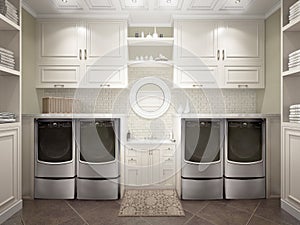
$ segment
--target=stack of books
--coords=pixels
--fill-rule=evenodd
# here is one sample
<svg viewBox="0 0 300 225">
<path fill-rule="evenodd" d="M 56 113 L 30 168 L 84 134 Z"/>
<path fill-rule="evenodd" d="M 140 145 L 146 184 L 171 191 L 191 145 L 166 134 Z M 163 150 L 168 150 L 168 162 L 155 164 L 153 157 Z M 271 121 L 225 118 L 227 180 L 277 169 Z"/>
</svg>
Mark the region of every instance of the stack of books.
<svg viewBox="0 0 300 225">
<path fill-rule="evenodd" d="M 288 67 L 290 69 L 294 69 L 292 68 L 299 67 L 300 65 L 300 50 L 296 50 L 298 51 L 292 52 L 293 53 L 289 54 L 289 58 Z"/>
<path fill-rule="evenodd" d="M 289 20 L 290 22 L 295 19 L 300 17 L 300 0 L 298 1 L 289 8 Z"/>
<path fill-rule="evenodd" d="M 16 122 L 16 115 L 14 113 L 6 112 L 0 112 L 0 123 Z"/>
<path fill-rule="evenodd" d="M 15 24 L 19 24 L 18 9 L 12 4 L 7 0 L 0 0 L 0 13 L 2 14 L 9 19 L 15 23 Z"/>
<path fill-rule="evenodd" d="M 11 51 L 4 48 L 1 48 L 0 46 L 0 66 L 3 66 L 11 69 L 15 69 L 15 64 L 14 53 Z"/>
<path fill-rule="evenodd" d="M 289 121 L 292 122 L 296 123 L 300 123 L 300 104 L 294 104 L 296 105 L 291 105 L 290 108 Z"/>
</svg>

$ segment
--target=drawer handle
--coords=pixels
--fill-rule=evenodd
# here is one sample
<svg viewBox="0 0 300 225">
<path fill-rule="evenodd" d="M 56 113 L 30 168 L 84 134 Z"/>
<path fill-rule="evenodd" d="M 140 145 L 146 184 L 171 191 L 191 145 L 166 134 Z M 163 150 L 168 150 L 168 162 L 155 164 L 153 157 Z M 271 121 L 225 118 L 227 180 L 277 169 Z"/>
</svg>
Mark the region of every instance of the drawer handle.
<svg viewBox="0 0 300 225">
<path fill-rule="evenodd" d="M 130 161 L 133 161 L 135 159 L 131 158 Z"/>
<path fill-rule="evenodd" d="M 242 87 L 247 88 L 248 88 L 248 85 L 238 85 L 238 88 L 244 88 Z"/>
<path fill-rule="evenodd" d="M 110 87 L 110 84 L 101 84 L 100 87 Z"/>
<path fill-rule="evenodd" d="M 171 158 L 166 159 L 169 161 L 171 161 Z"/>
<path fill-rule="evenodd" d="M 203 85 L 201 84 L 193 84 L 193 87 L 203 87 Z"/>
<path fill-rule="evenodd" d="M 64 88 L 64 85 L 60 85 L 56 84 L 53 86 L 56 88 Z"/>
</svg>

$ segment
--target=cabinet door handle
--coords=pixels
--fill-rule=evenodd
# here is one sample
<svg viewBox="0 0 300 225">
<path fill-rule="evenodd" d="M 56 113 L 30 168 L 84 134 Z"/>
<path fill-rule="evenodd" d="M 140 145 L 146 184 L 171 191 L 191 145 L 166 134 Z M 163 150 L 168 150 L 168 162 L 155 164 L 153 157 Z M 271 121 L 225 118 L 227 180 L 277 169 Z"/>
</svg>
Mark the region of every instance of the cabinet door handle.
<svg viewBox="0 0 300 225">
<path fill-rule="evenodd" d="M 56 84 L 53 86 L 56 88 L 64 88 L 64 85 L 60 85 Z"/>
<path fill-rule="evenodd" d="M 110 87 L 110 84 L 100 84 L 100 87 Z"/>
<path fill-rule="evenodd" d="M 218 50 L 217 53 L 217 60 L 220 60 L 220 50 Z"/>
<path fill-rule="evenodd" d="M 225 58 L 225 50 L 223 48 L 222 53 L 222 59 L 224 62 Z"/>
<path fill-rule="evenodd" d="M 201 84 L 193 84 L 193 87 L 203 87 L 203 85 Z"/>
<path fill-rule="evenodd" d="M 244 88 L 242 87 L 247 88 L 248 88 L 248 85 L 238 85 L 238 88 Z"/>
<path fill-rule="evenodd" d="M 87 60 L 87 48 L 86 50 L 85 48 L 84 53 L 85 60 Z"/>
<path fill-rule="evenodd" d="M 79 59 L 82 60 L 82 49 L 80 49 L 79 52 Z"/>
</svg>

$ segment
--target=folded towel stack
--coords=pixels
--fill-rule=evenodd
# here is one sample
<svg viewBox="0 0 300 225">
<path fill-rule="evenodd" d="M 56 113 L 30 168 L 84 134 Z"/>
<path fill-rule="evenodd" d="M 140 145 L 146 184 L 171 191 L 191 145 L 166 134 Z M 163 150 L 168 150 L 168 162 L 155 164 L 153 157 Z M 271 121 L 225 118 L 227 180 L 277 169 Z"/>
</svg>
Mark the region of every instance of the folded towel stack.
<svg viewBox="0 0 300 225">
<path fill-rule="evenodd" d="M 289 59 L 288 68 L 291 69 L 296 68 L 294 67 L 299 67 L 300 65 L 300 50 L 296 50 L 298 51 L 295 51 L 290 54 L 289 55 Z"/>
<path fill-rule="evenodd" d="M 289 8 L 289 20 L 290 22 L 295 19 L 299 17 L 300 15 L 300 0 L 298 1 Z"/>
<path fill-rule="evenodd" d="M 296 105 L 291 105 L 290 108 L 289 121 L 292 122 L 296 123 L 300 123 L 300 104 L 294 104 Z"/>
<path fill-rule="evenodd" d="M 0 46 L 0 66 L 3 66 L 11 69 L 15 69 L 15 64 L 14 53 L 11 51 L 4 48 L 1 48 Z"/>
<path fill-rule="evenodd" d="M 16 7 L 7 0 L 0 0 L 0 13 L 4 15 L 6 17 L 12 21 L 16 24 L 20 24 L 19 23 L 18 11 Z"/>
<path fill-rule="evenodd" d="M 8 112 L 0 112 L 0 123 L 16 122 L 16 115 L 14 113 Z"/>
</svg>

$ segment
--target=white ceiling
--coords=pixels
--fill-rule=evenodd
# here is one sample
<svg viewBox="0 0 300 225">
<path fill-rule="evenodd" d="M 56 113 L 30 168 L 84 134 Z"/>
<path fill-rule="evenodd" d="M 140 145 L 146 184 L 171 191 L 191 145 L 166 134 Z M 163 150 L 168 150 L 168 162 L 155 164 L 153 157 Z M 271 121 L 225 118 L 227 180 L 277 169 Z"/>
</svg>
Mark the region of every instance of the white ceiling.
<svg viewBox="0 0 300 225">
<path fill-rule="evenodd" d="M 89 17 L 122 18 L 126 18 L 128 17 L 130 25 L 171 25 L 173 17 L 241 17 L 266 18 L 280 6 L 280 0 L 23 0 L 23 7 L 34 16 L 39 18 L 52 17 Z"/>
</svg>

